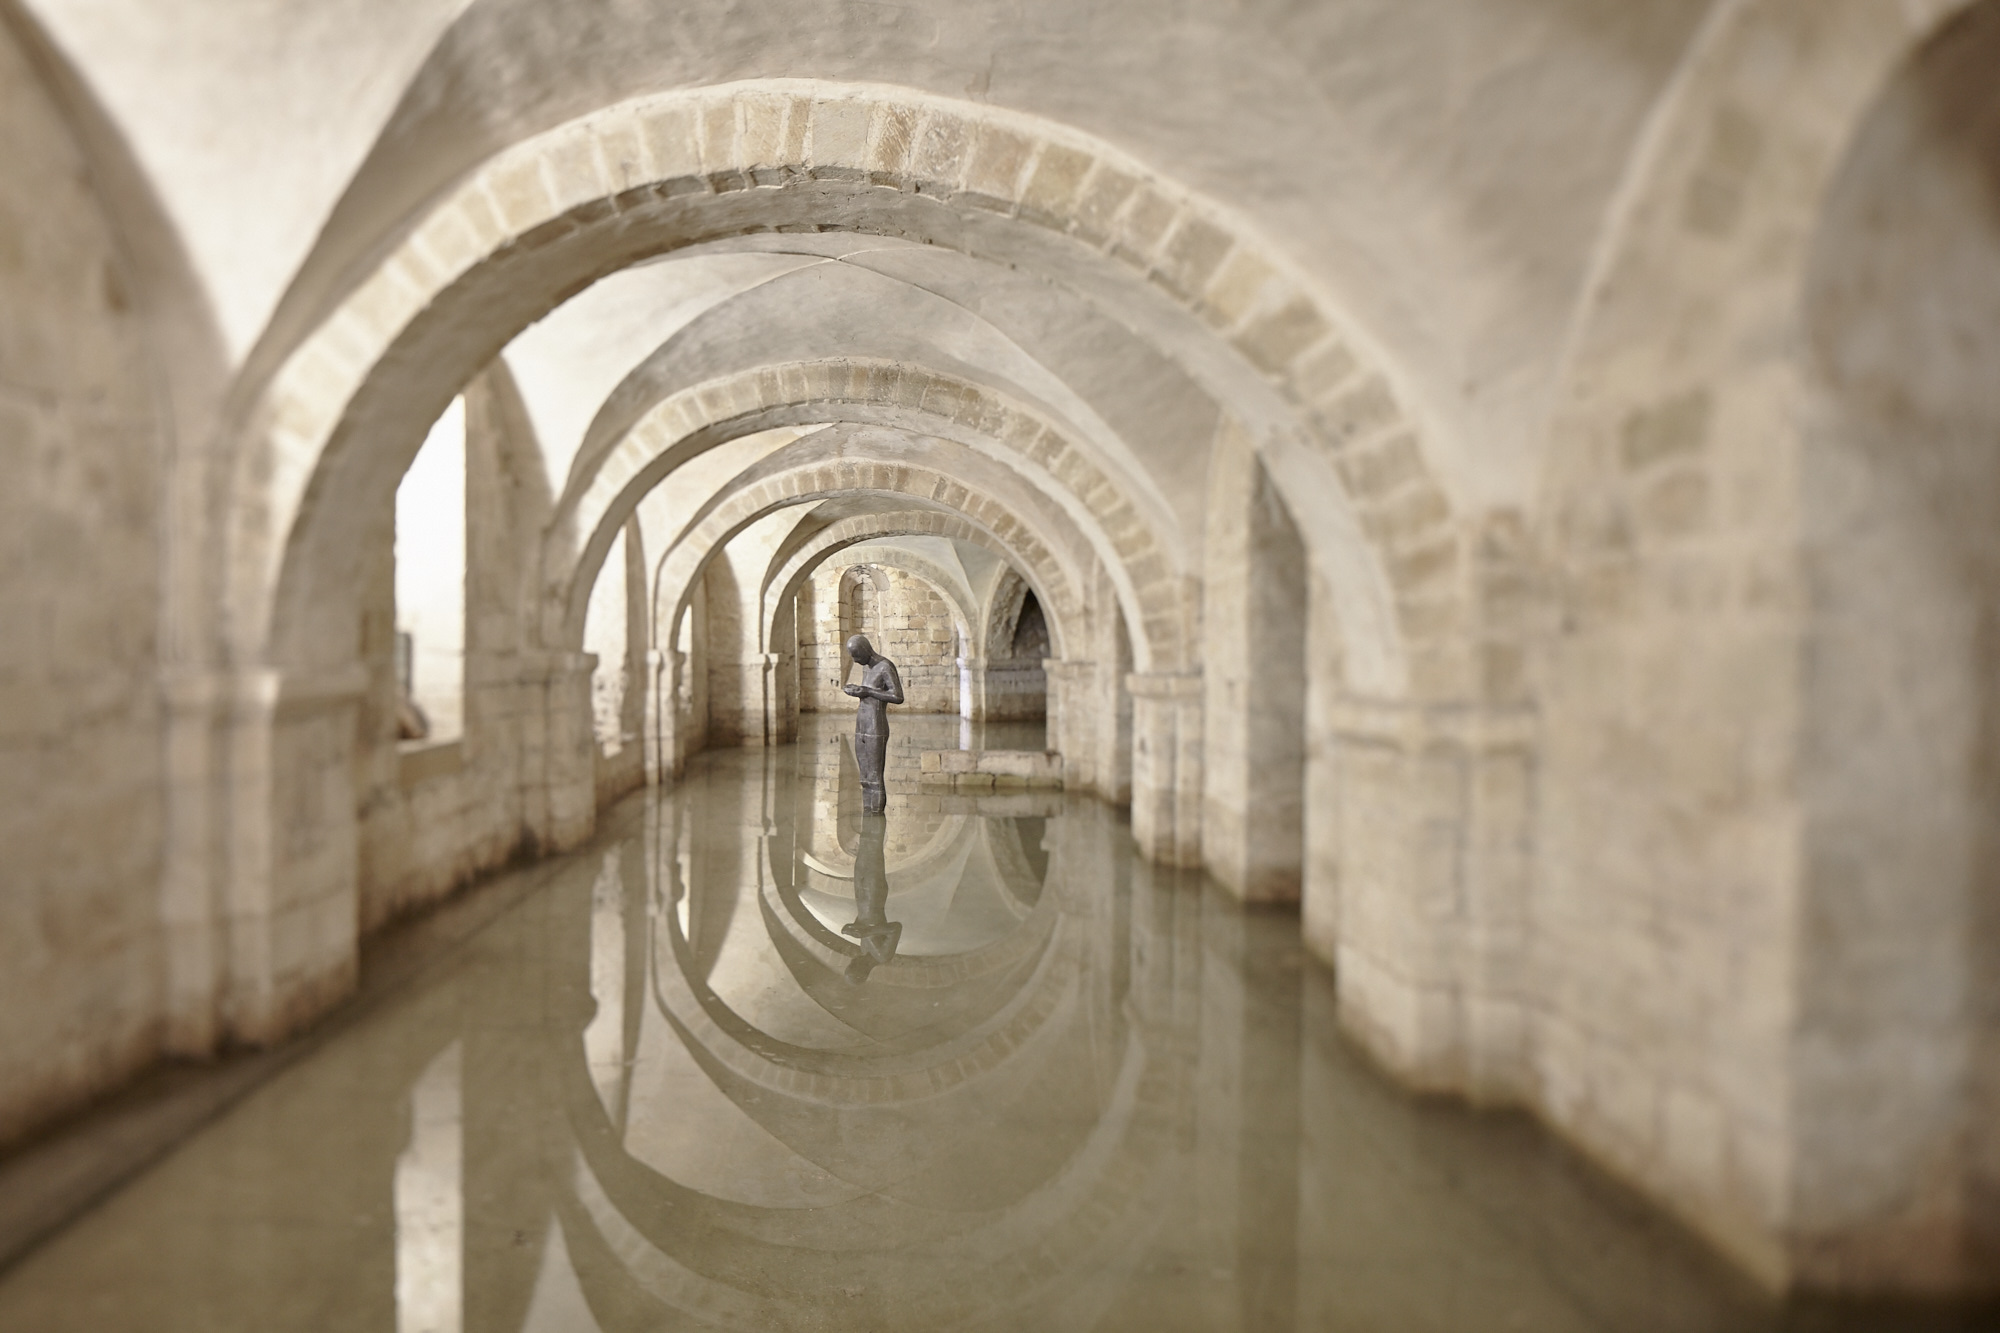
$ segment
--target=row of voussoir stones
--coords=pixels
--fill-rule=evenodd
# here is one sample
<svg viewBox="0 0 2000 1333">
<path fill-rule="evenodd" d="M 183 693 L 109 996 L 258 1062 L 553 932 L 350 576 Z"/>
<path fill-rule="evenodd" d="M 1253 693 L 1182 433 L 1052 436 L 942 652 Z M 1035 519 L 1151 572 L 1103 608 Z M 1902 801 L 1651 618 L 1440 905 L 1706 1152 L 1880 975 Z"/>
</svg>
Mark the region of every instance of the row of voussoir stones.
<svg viewBox="0 0 2000 1333">
<path fill-rule="evenodd" d="M 1139 270 L 1234 343 L 1250 361 L 1310 405 L 1334 405 L 1358 384 L 1379 400 L 1387 387 L 1366 372 L 1307 285 L 1266 247 L 1221 213 L 1102 144 L 1047 133 L 1047 126 L 992 108 L 971 108 L 923 97 L 867 98 L 832 86 L 804 83 L 671 96 L 598 113 L 500 154 L 456 200 L 417 231 L 406 264 L 416 288 L 447 280 L 495 247 L 570 212 L 642 188 L 671 193 L 721 193 L 806 179 L 859 181 L 1000 213 L 1075 236 Z"/>
</svg>

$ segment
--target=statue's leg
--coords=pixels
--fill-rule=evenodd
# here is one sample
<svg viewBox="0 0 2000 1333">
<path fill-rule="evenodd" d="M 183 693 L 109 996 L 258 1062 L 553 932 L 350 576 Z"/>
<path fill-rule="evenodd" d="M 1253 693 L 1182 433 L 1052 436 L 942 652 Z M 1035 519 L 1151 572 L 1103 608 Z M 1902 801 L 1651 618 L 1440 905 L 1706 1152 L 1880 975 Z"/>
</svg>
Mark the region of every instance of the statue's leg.
<svg viewBox="0 0 2000 1333">
<path fill-rule="evenodd" d="M 855 753 L 861 781 L 863 810 L 867 813 L 883 813 L 886 809 L 886 788 L 885 779 L 887 736 L 885 732 L 870 733 L 857 731 L 855 739 Z"/>
</svg>

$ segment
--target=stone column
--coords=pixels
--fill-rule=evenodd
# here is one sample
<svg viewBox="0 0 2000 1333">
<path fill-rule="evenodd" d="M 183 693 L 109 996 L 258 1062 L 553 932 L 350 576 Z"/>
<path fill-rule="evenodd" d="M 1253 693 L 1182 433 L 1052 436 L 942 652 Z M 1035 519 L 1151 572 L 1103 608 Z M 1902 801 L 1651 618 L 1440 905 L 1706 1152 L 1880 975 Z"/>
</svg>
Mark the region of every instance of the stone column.
<svg viewBox="0 0 2000 1333">
<path fill-rule="evenodd" d="M 1332 710 L 1342 876 L 1335 924 L 1309 910 L 1309 946 L 1336 962 L 1342 1020 L 1383 1063 L 1416 1086 L 1497 1099 L 1514 1099 L 1530 1091 L 1526 1011 L 1528 847 L 1535 718 L 1526 709 L 1393 703 L 1343 699 Z"/>
<path fill-rule="evenodd" d="M 1089 690 L 1095 679 L 1095 664 L 1087 661 L 1044 659 L 1047 687 L 1046 745 L 1063 755 L 1065 788 L 1078 792 L 1092 790 L 1096 784 Z"/>
<path fill-rule="evenodd" d="M 983 721 L 986 717 L 986 670 L 984 662 L 961 655 L 956 660 L 959 676 L 960 717 L 970 721 Z"/>
<path fill-rule="evenodd" d="M 529 669 L 540 681 L 541 705 L 536 716 L 525 720 L 522 771 L 524 824 L 535 846 L 544 853 L 565 850 L 587 840 L 594 830 L 596 807 L 595 769 L 597 753 L 591 698 L 591 677 L 596 665 L 595 654 L 552 650 L 531 661 Z"/>
<path fill-rule="evenodd" d="M 1307 641 L 1308 658 L 1301 823 L 1302 840 L 1301 925 L 1309 949 L 1332 961 L 1338 936 L 1341 871 L 1340 818 L 1335 720 L 1343 692 L 1342 644 L 1339 621 L 1331 590 L 1316 570 L 1309 577 Z"/>
<path fill-rule="evenodd" d="M 1202 796 L 1202 679 L 1199 672 L 1182 673 L 1134 673 L 1125 679 L 1133 699 L 1132 800 L 1132 829 L 1142 855 L 1148 860 L 1175 866 L 1200 865 L 1200 815 Z"/>
<path fill-rule="evenodd" d="M 798 669 L 796 656 L 785 653 L 766 653 L 761 655 L 763 669 L 762 678 L 763 720 L 761 743 L 767 746 L 783 744 L 795 738 L 797 733 L 798 705 L 797 691 Z"/>
<path fill-rule="evenodd" d="M 1235 895 L 1254 902 L 1298 899 L 1304 870 L 1304 824 L 1310 559 L 1288 508 L 1260 459 L 1251 435 L 1232 421 L 1220 427 L 1211 456 L 1200 604 L 1205 707 L 1203 854 L 1209 873 Z"/>
<path fill-rule="evenodd" d="M 174 810 L 161 893 L 168 1049 L 178 1054 L 205 1055 L 229 1040 L 259 1045 L 280 1039 L 339 999 L 352 987 L 356 973 L 358 839 L 354 771 L 358 710 L 367 675 L 359 665 L 318 673 L 283 673 L 273 668 L 177 672 L 164 684 L 172 720 L 169 738 Z"/>
<path fill-rule="evenodd" d="M 641 728 L 644 751 L 645 782 L 649 786 L 658 786 L 671 777 L 675 770 L 671 745 L 675 695 L 678 673 L 673 659 L 677 654 L 657 649 L 647 650 L 643 675 L 644 709 Z"/>
<path fill-rule="evenodd" d="M 228 678 L 202 669 L 171 672 L 161 681 L 166 715 L 167 816 L 160 898 L 164 1016 L 163 1045 L 167 1054 L 198 1057 L 213 1053 L 220 1041 L 218 1001 L 221 972 L 220 854 L 223 829 L 221 787 Z"/>
</svg>

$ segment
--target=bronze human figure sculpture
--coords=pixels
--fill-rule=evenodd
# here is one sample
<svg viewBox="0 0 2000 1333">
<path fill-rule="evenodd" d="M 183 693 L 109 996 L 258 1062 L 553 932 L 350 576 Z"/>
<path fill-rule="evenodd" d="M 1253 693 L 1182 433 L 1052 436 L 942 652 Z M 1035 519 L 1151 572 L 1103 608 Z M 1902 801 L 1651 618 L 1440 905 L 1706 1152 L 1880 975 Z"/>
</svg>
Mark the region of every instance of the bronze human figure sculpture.
<svg viewBox="0 0 2000 1333">
<path fill-rule="evenodd" d="M 904 693 L 895 664 L 875 652 L 866 636 L 854 635 L 845 642 L 848 655 L 863 671 L 861 683 L 843 685 L 845 693 L 860 700 L 854 739 L 855 757 L 861 780 L 864 812 L 880 814 L 886 810 L 885 765 L 889 728 L 886 709 L 889 704 L 904 704 Z"/>
</svg>

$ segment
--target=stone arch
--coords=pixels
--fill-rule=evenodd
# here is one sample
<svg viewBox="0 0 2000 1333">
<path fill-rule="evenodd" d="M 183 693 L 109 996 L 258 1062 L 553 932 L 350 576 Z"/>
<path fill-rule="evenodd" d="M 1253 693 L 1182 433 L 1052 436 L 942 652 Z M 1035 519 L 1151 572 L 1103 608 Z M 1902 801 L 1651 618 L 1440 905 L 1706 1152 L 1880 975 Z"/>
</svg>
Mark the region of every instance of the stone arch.
<svg viewBox="0 0 2000 1333">
<path fill-rule="evenodd" d="M 765 80 L 638 98 L 582 117 L 505 149 L 444 194 L 274 368 L 239 418 L 232 479 L 241 520 L 228 534 L 233 654 L 300 665 L 338 654 L 304 607 L 341 584 L 348 536 L 328 495 L 387 489 L 415 447 L 419 428 L 508 337 L 586 281 L 652 254 L 748 230 L 824 224 L 827 200 L 841 199 L 847 225 L 970 246 L 997 220 L 1068 238 L 1152 285 L 1251 365 L 1295 410 L 1303 437 L 1340 475 L 1371 524 L 1366 541 L 1397 607 L 1430 607 L 1427 633 L 1447 635 L 1462 557 L 1451 507 L 1379 355 L 1294 265 L 1237 219 L 1104 143 L 1034 117 L 891 88 L 798 80 Z M 1386 632 L 1400 633 L 1401 611 L 1386 617 Z"/>
<path fill-rule="evenodd" d="M 863 607 L 879 608 L 881 596 L 889 590 L 888 580 L 880 571 L 866 567 L 854 567 L 843 572 L 838 591 L 839 615 L 839 637 L 843 644 L 850 636 L 867 634 L 869 617 L 863 613 Z"/>
<path fill-rule="evenodd" d="M 878 574 L 882 568 L 893 569 L 917 578 L 939 593 L 952 612 L 955 628 L 962 641 L 970 621 L 966 602 L 954 587 L 948 574 L 934 563 L 913 552 L 892 550 L 869 557 L 865 567 L 873 574 Z M 819 564 L 840 553 L 837 549 L 823 552 Z M 809 577 L 818 564 L 805 570 L 805 577 Z M 841 549 L 862 543 L 846 543 Z"/>
<path fill-rule="evenodd" d="M 888 591 L 888 585 L 885 578 L 877 571 L 871 568 L 857 568 L 853 573 L 853 577 L 857 585 L 864 579 L 877 593 Z"/>
<path fill-rule="evenodd" d="M 997 659 L 1008 657 L 1017 624 L 1031 586 L 1011 567 L 1005 574 L 989 608 L 983 631 L 983 647 L 986 656 Z"/>
<path fill-rule="evenodd" d="M 802 1115 L 823 1126 L 827 1105 L 890 1105 L 918 1153 L 964 1126 L 963 1104 L 981 1097 L 979 1072 L 1037 1052 L 1036 1043 L 1074 1032 L 1061 987 L 1081 949 L 1123 947 L 1111 915 L 1077 904 L 1042 906 L 1039 899 L 998 953 L 899 959 L 871 976 L 870 987 L 899 985 L 917 993 L 975 974 L 1019 977 L 996 990 L 1000 1008 L 953 1040 L 943 1031 L 923 1049 L 879 1059 L 876 1072 L 772 1045 L 711 999 L 699 970 L 681 967 L 671 940 L 677 924 L 662 921 L 648 947 L 646 1002 L 713 1070 L 721 1090 L 786 1143 L 815 1142 L 795 1132 Z M 1191 1083 L 1176 1064 L 1147 1057 L 1186 1031 L 1187 1014 L 1170 1003 L 1171 967 L 1138 969 L 1112 1050 L 1116 1086 L 1130 1093 L 1104 1099 L 1041 1185 L 1016 1190 L 1000 1205 L 972 1216 L 978 1252 L 995 1256 L 977 1290 L 937 1288 L 920 1296 L 955 1320 L 1013 1316 L 1022 1294 L 1047 1288 L 1050 1252 L 1066 1256 L 1068 1271 L 1098 1271 L 1141 1222 L 1175 1114 L 1185 1114 Z M 813 1323 L 824 1307 L 797 1287 L 750 1296 L 684 1267 L 672 1232 L 758 1216 L 785 1222 L 794 1244 L 833 1245 L 855 1224 L 841 1207 L 771 1210 L 716 1199 L 627 1153 L 575 1044 L 537 1037 L 533 1057 L 544 1066 L 558 1113 L 538 1117 L 540 1153 L 574 1166 L 559 1205 L 576 1244 L 609 1245 L 617 1263 L 582 1278 L 627 1281 L 665 1307 L 745 1329 Z M 757 906 L 789 969 L 839 976 L 845 941 L 791 903 L 772 876 L 765 881 Z M 935 1215 L 890 1193 L 864 1199 L 871 1224 L 919 1239 L 936 1231 Z M 671 835 L 666 858 L 648 857 L 648 890 L 665 892 L 673 874 Z M 585 937 L 570 930 L 559 939 L 573 960 Z M 782 1254 L 752 1237 L 740 1252 Z M 554 997 L 573 1008 L 580 1003 L 568 988 Z"/>
<path fill-rule="evenodd" d="M 875 649 L 896 663 L 906 692 L 907 712 L 960 715 L 966 706 L 964 644 L 972 618 L 969 595 L 943 567 L 914 551 L 880 545 L 867 551 L 861 563 L 847 563 L 843 578 L 858 570 L 885 581 L 897 575 L 934 594 L 941 602 L 952 634 L 946 646 L 928 637 L 910 638 L 891 622 L 887 609 L 878 612 L 877 628 L 866 631 Z M 791 629 L 790 640 L 777 642 L 774 651 L 782 658 L 798 653 L 797 703 L 802 712 L 811 686 L 801 636 L 805 624 L 790 614 L 794 604 L 788 599 L 780 604 L 778 619 Z M 817 561 L 802 571 L 799 587 L 827 564 L 856 549 L 858 542 L 823 552 Z M 878 596 L 875 603 L 879 609 L 891 605 Z M 822 712 L 827 708 L 823 698 L 813 705 Z M 822 660 L 831 644 L 824 644 L 818 650 Z M 850 632 L 843 623 L 841 636 Z"/>
<path fill-rule="evenodd" d="M 1622 1172 L 1649 1189 L 1771 1286 L 1911 1283 L 1920 1252 L 1947 1263 L 1944 1224 L 1890 1158 L 1907 1146 L 1856 1120 L 1858 1100 L 1825 1083 L 1834 1066 L 1813 1064 L 1829 1009 L 1813 978 L 1840 918 L 1812 883 L 1804 770 L 1816 766 L 1806 688 L 1817 612 L 1808 528 L 1814 486 L 1807 298 L 1816 237 L 1858 132 L 1910 55 L 1969 7 L 1966 0 L 1883 7 L 1860 0 L 1753 0 L 1715 8 L 1658 110 L 1624 184 L 1575 315 L 1551 419 L 1535 523 L 1556 625 L 1535 669 L 1543 688 L 1537 864 L 1537 928 L 1565 937 L 1587 919 L 1602 947 L 1553 961 L 1563 991 L 1614 996 L 1652 987 L 1651 1005 L 1702 1013 L 1760 995 L 1777 1007 L 1755 1033 L 1661 1052 L 1649 1097 L 1614 1106 L 1587 1093 L 1549 1097 L 1543 1112 Z M 1616 1050 L 1646 1028 L 1634 1008 L 1612 1005 L 1543 1015 L 1535 1034 L 1541 1085 L 1586 1090 L 1615 1077 Z M 1693 1170 L 1662 1141 L 1666 1105 L 1701 1106 L 1716 1148 Z M 1826 1206 L 1868 1194 L 1851 1147 L 1861 1141 L 1907 1211 L 1892 1223 Z M 1697 900 L 1716 904 L 1670 943 L 1606 921 L 1596 904 L 1622 901 L 1632 924 Z M 1868 1030 L 1872 997 L 1850 988 L 1835 1007 Z M 1699 959 L 1731 956 L 1728 978 L 1702 970 Z M 1839 1067 L 1903 1084 L 1857 1058 Z M 1607 743 L 1630 762 L 1606 766 Z"/>
<path fill-rule="evenodd" d="M 972 494 L 945 472 L 911 463 L 885 463 L 836 457 L 784 467 L 724 493 L 661 559 L 655 579 L 655 625 L 678 625 L 701 570 L 730 537 L 759 518 L 784 508 L 846 496 L 901 496 L 923 504 L 940 506 L 968 525 L 1017 567 L 1030 570 L 1047 589 L 1058 616 L 1080 621 L 1085 611 L 1074 581 L 1041 534 L 1005 506 L 987 496 Z"/>
<path fill-rule="evenodd" d="M 990 388 L 953 376 L 879 361 L 836 359 L 752 370 L 690 387 L 658 404 L 627 433 L 593 456 L 578 458 L 544 551 L 552 641 L 568 642 L 570 631 L 552 627 L 571 619 L 616 531 L 617 519 L 686 460 L 725 441 L 779 426 L 834 423 L 905 426 L 973 447 L 997 448 L 1017 470 L 1044 481 L 1042 489 L 1067 510 L 1103 560 L 1146 643 L 1177 663 L 1190 653 L 1183 578 L 1168 542 L 1104 471 L 1043 417 Z"/>
<path fill-rule="evenodd" d="M 851 516 L 819 530 L 794 549 L 782 551 L 765 583 L 762 619 L 768 642 L 771 630 L 786 603 L 819 563 L 844 548 L 872 541 L 912 536 L 936 537 L 973 543 L 1004 557 L 1004 552 L 980 529 L 962 519 L 934 510 L 910 510 L 890 513 Z M 967 647 L 975 646 L 980 630 L 976 607 L 962 607 Z M 1052 634 L 1060 654 L 1062 641 L 1059 627 L 1051 625 Z M 1026 588 L 1027 583 L 1008 565 L 1009 574 Z"/>
</svg>

